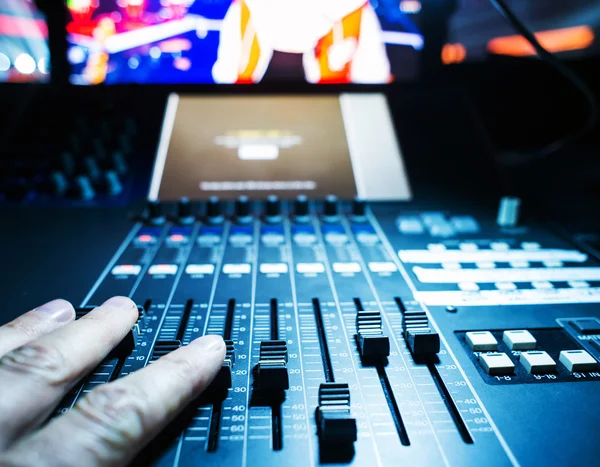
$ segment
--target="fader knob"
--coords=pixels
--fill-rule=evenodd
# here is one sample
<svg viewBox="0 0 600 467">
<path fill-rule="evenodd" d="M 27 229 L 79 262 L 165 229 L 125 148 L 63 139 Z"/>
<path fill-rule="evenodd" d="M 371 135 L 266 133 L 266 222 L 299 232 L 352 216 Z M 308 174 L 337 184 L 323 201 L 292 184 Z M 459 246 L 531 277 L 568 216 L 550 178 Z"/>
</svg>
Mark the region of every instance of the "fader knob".
<svg viewBox="0 0 600 467">
<path fill-rule="evenodd" d="M 163 213 L 163 208 L 158 200 L 153 200 L 149 201 L 148 200 L 147 209 L 148 214 L 147 218 L 149 223 L 154 225 L 158 225 L 163 224 L 165 220 Z"/>
<path fill-rule="evenodd" d="M 274 195 L 269 195 L 265 203 L 265 217 L 267 222 L 274 223 L 281 221 L 281 203 L 278 197 Z"/>
<path fill-rule="evenodd" d="M 179 223 L 186 225 L 194 223 L 194 218 L 192 214 L 192 208 L 190 200 L 186 197 L 182 197 L 178 203 L 177 211 L 177 215 Z"/>
<path fill-rule="evenodd" d="M 117 196 L 123 191 L 123 187 L 119 177 L 118 173 L 112 170 L 110 170 L 105 172 L 104 176 L 106 184 L 106 189 L 107 193 L 111 196 Z"/>
<path fill-rule="evenodd" d="M 94 189 L 90 180 L 87 176 L 82 175 L 75 178 L 75 183 L 76 197 L 81 200 L 86 201 L 92 200 L 96 194 Z"/>
<path fill-rule="evenodd" d="M 223 222 L 223 218 L 222 209 L 221 203 L 218 197 L 212 195 L 207 202 L 206 215 L 208 223 L 213 224 L 218 224 Z"/>
<path fill-rule="evenodd" d="M 515 197 L 506 196 L 501 198 L 497 217 L 497 223 L 499 227 L 515 227 L 518 225 L 521 200 Z"/>
<path fill-rule="evenodd" d="M 247 196 L 239 196 L 235 203 L 235 213 L 236 219 L 238 223 L 247 223 L 251 221 L 251 205 L 249 200 Z"/>
<path fill-rule="evenodd" d="M 68 183 L 67 179 L 65 175 L 62 171 L 53 171 L 50 175 L 50 181 L 49 179 L 50 187 L 52 193 L 60 197 L 64 196 L 68 189 Z"/>
<path fill-rule="evenodd" d="M 334 218 L 338 216 L 338 198 L 334 195 L 328 195 L 325 199 L 324 203 L 323 212 L 325 218 Z"/>
</svg>

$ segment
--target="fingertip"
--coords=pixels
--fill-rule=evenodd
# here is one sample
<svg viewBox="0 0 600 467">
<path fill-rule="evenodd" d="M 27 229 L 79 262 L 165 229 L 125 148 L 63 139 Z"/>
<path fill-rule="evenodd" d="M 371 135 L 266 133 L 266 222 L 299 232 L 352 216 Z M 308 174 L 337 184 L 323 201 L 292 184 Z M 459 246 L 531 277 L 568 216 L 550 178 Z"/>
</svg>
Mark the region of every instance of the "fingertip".
<svg viewBox="0 0 600 467">
<path fill-rule="evenodd" d="M 75 310 L 71 303 L 63 299 L 55 299 L 33 310 L 37 314 L 45 318 L 62 323 L 67 323 L 71 321 L 75 318 Z"/>
<path fill-rule="evenodd" d="M 107 307 L 133 313 L 135 314 L 135 319 L 136 321 L 139 315 L 137 305 L 130 298 L 123 296 L 115 296 L 105 301 L 102 305 L 102 307 Z"/>
<path fill-rule="evenodd" d="M 207 335 L 192 341 L 190 345 L 200 352 L 204 355 L 211 354 L 217 358 L 217 356 L 222 360 L 225 358 L 226 345 L 222 337 L 218 335 Z"/>
</svg>

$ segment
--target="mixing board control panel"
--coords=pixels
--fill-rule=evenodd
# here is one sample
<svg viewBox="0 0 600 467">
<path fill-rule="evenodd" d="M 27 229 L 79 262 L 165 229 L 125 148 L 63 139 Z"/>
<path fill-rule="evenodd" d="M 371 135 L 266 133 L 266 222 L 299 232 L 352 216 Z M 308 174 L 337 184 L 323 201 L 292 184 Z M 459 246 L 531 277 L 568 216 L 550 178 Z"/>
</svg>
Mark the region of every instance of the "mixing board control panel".
<svg viewBox="0 0 600 467">
<path fill-rule="evenodd" d="M 600 301 L 600 268 L 596 260 L 566 241 L 537 226 L 499 228 L 490 214 L 421 211 L 390 203 L 339 202 L 334 196 L 318 202 L 299 197 L 291 202 L 272 197 L 261 203 L 242 197 L 231 203 L 212 198 L 197 205 L 184 199 L 175 206 L 151 202 L 145 215 L 139 219 L 77 311 L 80 315 L 114 295 L 129 295 L 140 307 L 140 319 L 126 340 L 62 402 L 57 414 L 70 409 L 79 397 L 97 386 L 136 371 L 163 355 L 205 334 L 220 334 L 227 342 L 227 357 L 211 388 L 137 460 L 142 464 L 219 466 L 280 465 L 308 466 L 329 463 L 363 466 L 432 465 L 518 465 L 520 461 L 488 405 L 494 405 L 491 387 L 511 389 L 547 382 L 568 384 L 581 380 L 590 385 L 599 380 L 600 326 L 593 304 Z"/>
</svg>

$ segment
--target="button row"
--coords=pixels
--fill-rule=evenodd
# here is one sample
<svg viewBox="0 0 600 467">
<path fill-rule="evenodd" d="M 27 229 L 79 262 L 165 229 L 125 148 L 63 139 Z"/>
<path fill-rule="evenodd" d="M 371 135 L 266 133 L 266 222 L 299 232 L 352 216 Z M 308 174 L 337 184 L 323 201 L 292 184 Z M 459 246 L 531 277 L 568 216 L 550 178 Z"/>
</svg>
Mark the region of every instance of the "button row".
<svg viewBox="0 0 600 467">
<path fill-rule="evenodd" d="M 529 374 L 547 374 L 556 372 L 557 365 L 554 359 L 545 351 L 527 351 L 520 354 L 519 359 L 521 364 Z M 509 356 L 505 353 L 488 353 L 481 354 L 479 358 L 480 364 L 486 373 L 492 376 L 504 376 L 514 374 L 515 365 Z M 570 372 L 574 372 L 591 371 L 596 370 L 598 365 L 595 359 L 587 352 L 583 350 L 567 350 L 560 352 L 559 360 L 566 368 Z"/>
<path fill-rule="evenodd" d="M 206 202 L 206 208 L 203 217 L 208 224 L 219 224 L 223 222 L 225 217 L 223 202 L 217 197 L 212 196 Z M 234 218 L 236 222 L 241 224 L 250 223 L 253 217 L 253 202 L 246 196 L 239 196 L 234 202 Z M 276 195 L 269 195 L 264 203 L 263 216 L 264 222 L 275 224 L 282 221 L 282 208 L 281 201 Z M 292 213 L 295 221 L 299 223 L 306 223 L 310 220 L 311 208 L 311 203 L 305 195 L 298 195 L 293 203 Z M 337 222 L 341 216 L 339 199 L 333 195 L 329 195 L 324 200 L 321 214 L 325 222 Z M 163 212 L 163 205 L 158 201 L 149 201 L 144 218 L 149 224 L 160 225 L 164 223 L 166 218 Z M 193 223 L 196 217 L 192 211 L 192 204 L 188 198 L 182 198 L 177 205 L 176 218 L 179 223 L 185 225 Z M 366 201 L 357 198 L 353 200 L 350 215 L 351 220 L 358 222 L 364 221 L 366 212 Z"/>
<path fill-rule="evenodd" d="M 534 336 L 528 330 L 511 330 L 503 332 L 503 341 L 510 350 L 532 350 L 536 348 L 537 342 Z M 470 349 L 475 352 L 493 351 L 497 350 L 498 342 L 492 333 L 488 331 L 475 331 L 471 332 L 467 332 L 465 338 Z"/>
</svg>

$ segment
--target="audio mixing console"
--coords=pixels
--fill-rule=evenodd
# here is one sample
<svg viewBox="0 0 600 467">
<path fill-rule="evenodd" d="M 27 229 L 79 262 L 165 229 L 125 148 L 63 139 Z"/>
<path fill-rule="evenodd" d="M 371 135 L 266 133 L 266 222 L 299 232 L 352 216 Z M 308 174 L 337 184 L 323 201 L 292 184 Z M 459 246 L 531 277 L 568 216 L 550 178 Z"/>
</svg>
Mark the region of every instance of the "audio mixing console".
<svg viewBox="0 0 600 467">
<path fill-rule="evenodd" d="M 170 351 L 204 334 L 220 334 L 228 343 L 227 359 L 212 386 L 137 459 L 138 464 L 219 466 L 344 464 L 356 466 L 441 465 L 465 466 L 533 464 L 556 465 L 593 465 L 596 451 L 566 420 L 597 434 L 600 424 L 590 413 L 599 401 L 600 317 L 595 304 L 600 301 L 600 265 L 589 254 L 540 226 L 499 223 L 489 213 L 418 210 L 401 203 L 342 202 L 331 196 L 322 201 L 310 201 L 303 196 L 284 202 L 272 196 L 262 203 L 241 196 L 234 202 L 212 198 L 199 204 L 183 199 L 177 205 L 152 202 L 135 224 L 79 308 L 78 317 L 113 295 L 129 295 L 141 307 L 138 323 L 118 348 L 62 402 L 56 413 L 67 412 L 77 399 L 93 388 L 144 367 Z"/>
</svg>

